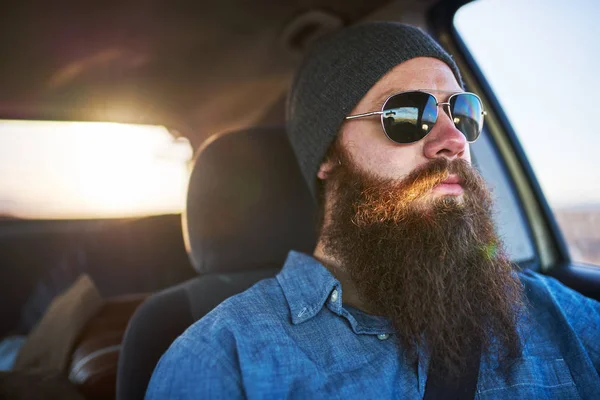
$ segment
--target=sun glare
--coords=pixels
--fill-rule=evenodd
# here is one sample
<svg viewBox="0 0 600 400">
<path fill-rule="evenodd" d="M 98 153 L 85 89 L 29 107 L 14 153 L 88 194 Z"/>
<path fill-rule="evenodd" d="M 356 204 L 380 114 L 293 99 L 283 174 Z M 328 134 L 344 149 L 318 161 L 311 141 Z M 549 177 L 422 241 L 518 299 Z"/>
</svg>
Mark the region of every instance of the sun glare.
<svg viewBox="0 0 600 400">
<path fill-rule="evenodd" d="M 189 167 L 193 152 L 189 140 L 175 137 L 164 126 L 135 125 L 111 123 L 24 121 L 0 121 L 0 215 L 24 218 L 47 219 L 70 218 L 113 218 L 175 213 L 179 213 L 183 210 L 189 174 Z"/>
</svg>

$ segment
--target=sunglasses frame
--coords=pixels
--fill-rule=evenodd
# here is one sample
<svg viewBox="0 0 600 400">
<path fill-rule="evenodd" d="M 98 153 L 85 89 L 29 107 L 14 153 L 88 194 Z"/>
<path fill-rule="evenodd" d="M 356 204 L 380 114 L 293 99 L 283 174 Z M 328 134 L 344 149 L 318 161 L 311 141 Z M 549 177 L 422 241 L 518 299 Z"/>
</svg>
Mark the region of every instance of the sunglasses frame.
<svg viewBox="0 0 600 400">
<path fill-rule="evenodd" d="M 477 94 L 470 92 L 460 92 L 436 90 L 435 92 L 442 93 L 451 93 L 451 94 L 446 102 L 438 102 L 437 97 L 432 93 L 426 90 L 413 90 L 409 91 L 405 91 L 394 93 L 387 97 L 383 103 L 380 111 L 376 111 L 346 116 L 344 120 L 351 120 L 378 115 L 380 118 L 381 126 L 384 133 L 389 140 L 397 144 L 410 144 L 415 143 L 425 138 L 433 129 L 433 127 L 421 138 L 413 142 L 403 143 L 398 142 L 390 138 L 385 128 L 384 121 L 384 110 L 385 106 L 390 99 L 395 96 L 407 93 L 412 93 L 416 92 L 425 93 L 433 97 L 436 103 L 436 116 L 434 125 L 438 122 L 439 114 L 438 109 L 441 105 L 443 110 L 446 106 L 448 111 L 445 111 L 453 123 L 454 124 L 452 113 L 450 108 L 451 104 L 450 102 L 453 97 L 460 95 L 467 94 L 475 96 L 479 101 L 481 105 L 482 111 L 481 115 L 484 117 L 488 114 L 484 109 L 483 103 L 481 99 Z M 481 128 L 478 133 L 477 137 L 471 141 L 467 140 L 468 143 L 473 143 L 478 139 L 483 129 Z M 482 125 L 483 127 L 483 119 L 482 121 Z"/>
</svg>

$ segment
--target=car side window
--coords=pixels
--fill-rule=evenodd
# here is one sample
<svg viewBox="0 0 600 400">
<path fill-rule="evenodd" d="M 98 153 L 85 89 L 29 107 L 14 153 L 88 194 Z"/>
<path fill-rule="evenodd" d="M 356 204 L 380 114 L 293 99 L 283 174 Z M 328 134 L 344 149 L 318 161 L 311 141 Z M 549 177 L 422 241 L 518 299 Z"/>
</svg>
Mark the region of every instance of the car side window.
<svg viewBox="0 0 600 400">
<path fill-rule="evenodd" d="M 600 59 L 600 26 L 597 22 L 600 12 L 600 3 L 594 0 L 567 0 L 549 2 L 542 0 L 483 0 L 470 3 L 458 10 L 454 20 L 455 27 L 486 78 L 516 132 L 565 238 L 573 261 L 600 266 L 600 156 L 600 137 L 595 126 L 600 88 L 600 75 L 597 70 Z"/>
<path fill-rule="evenodd" d="M 495 151 L 484 125 L 481 136 L 476 142 L 471 144 L 471 155 L 474 166 L 478 169 L 491 190 L 495 203 L 494 219 L 499 236 L 503 239 L 506 249 L 512 261 L 519 263 L 535 259 L 534 247 L 528 231 L 526 222 L 518 203 L 515 194 L 510 185 L 505 171 L 500 163 L 499 154 Z"/>
</svg>

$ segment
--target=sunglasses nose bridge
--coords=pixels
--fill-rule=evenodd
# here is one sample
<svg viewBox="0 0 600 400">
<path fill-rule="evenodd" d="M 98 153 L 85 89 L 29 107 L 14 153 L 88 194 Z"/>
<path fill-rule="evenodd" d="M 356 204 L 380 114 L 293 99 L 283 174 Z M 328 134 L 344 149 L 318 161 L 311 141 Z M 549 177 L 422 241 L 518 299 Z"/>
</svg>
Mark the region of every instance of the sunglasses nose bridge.
<svg viewBox="0 0 600 400">
<path fill-rule="evenodd" d="M 448 115 L 451 120 L 453 119 L 451 111 L 451 104 L 448 102 L 436 102 L 437 106 L 442 108 L 443 111 Z"/>
</svg>

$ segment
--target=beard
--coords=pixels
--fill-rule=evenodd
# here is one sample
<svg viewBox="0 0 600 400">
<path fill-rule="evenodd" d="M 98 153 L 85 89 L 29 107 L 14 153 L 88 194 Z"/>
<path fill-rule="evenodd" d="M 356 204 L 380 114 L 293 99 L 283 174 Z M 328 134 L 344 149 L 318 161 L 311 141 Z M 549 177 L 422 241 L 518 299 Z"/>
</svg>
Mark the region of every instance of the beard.
<svg viewBox="0 0 600 400">
<path fill-rule="evenodd" d="M 335 147 L 333 155 L 340 163 L 325 182 L 329 213 L 320 234 L 324 254 L 336 261 L 353 284 L 359 298 L 369 313 L 388 317 L 392 322 L 399 344 L 410 359 L 417 357 L 419 348 L 431 357 L 430 371 L 454 380 L 468 368 L 474 353 L 481 348 L 484 355 L 495 356 L 497 360 L 517 356 L 521 350 L 517 327 L 523 305 L 522 286 L 494 229 L 491 196 L 481 176 L 464 160 L 437 159 L 417 169 L 401 180 L 383 179 L 358 169 L 343 149 Z M 446 178 L 450 172 L 457 175 L 463 188 L 462 198 L 451 196 L 433 196 L 432 189 Z"/>
</svg>

